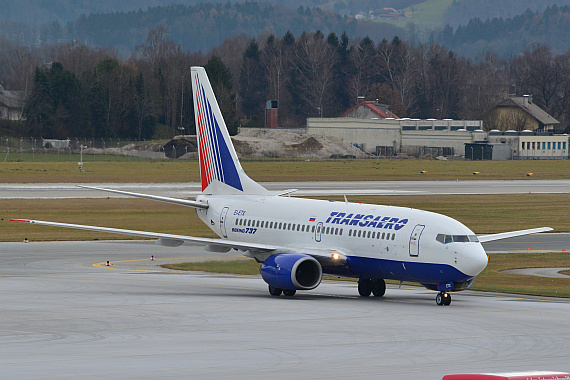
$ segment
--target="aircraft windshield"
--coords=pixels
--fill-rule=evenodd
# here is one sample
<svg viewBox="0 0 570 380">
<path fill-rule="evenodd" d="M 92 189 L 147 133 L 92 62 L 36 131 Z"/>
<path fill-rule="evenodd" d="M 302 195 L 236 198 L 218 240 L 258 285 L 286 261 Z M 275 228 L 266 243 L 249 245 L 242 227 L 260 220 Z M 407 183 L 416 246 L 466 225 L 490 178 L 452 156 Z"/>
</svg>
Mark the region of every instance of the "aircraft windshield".
<svg viewBox="0 0 570 380">
<path fill-rule="evenodd" d="M 447 244 L 455 242 L 461 243 L 472 242 L 479 242 L 477 236 L 473 235 L 454 235 L 438 234 L 436 238 L 437 241 L 443 244 Z"/>
</svg>

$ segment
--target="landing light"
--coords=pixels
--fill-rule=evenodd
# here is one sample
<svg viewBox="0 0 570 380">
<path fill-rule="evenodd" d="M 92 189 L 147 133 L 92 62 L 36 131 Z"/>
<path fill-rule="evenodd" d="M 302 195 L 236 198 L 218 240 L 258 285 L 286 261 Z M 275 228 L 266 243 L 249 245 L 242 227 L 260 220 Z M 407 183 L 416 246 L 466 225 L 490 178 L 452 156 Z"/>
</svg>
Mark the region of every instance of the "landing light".
<svg viewBox="0 0 570 380">
<path fill-rule="evenodd" d="M 333 252 L 332 257 L 334 260 L 338 260 L 340 258 L 340 254 L 338 253 L 334 253 Z"/>
</svg>

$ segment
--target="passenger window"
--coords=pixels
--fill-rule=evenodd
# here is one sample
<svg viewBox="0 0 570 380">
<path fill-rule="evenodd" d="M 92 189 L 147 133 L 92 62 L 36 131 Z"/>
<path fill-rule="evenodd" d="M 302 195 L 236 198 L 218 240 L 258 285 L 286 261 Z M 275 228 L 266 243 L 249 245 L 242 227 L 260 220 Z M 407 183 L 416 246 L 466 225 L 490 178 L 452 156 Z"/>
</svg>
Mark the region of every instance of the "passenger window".
<svg viewBox="0 0 570 380">
<path fill-rule="evenodd" d="M 260 225 L 260 221 L 258 220 L 256 224 L 256 227 L 259 227 Z"/>
<path fill-rule="evenodd" d="M 368 231 L 367 234 L 367 238 L 370 238 L 371 232 L 372 231 Z"/>
<path fill-rule="evenodd" d="M 311 231 L 313 234 L 315 231 L 315 226 L 312 226 Z"/>
<path fill-rule="evenodd" d="M 358 237 L 362 237 L 361 236 L 362 231 L 360 230 L 358 230 Z"/>
<path fill-rule="evenodd" d="M 348 236 L 350 236 L 348 237 L 352 236 L 352 230 L 349 230 Z"/>
<path fill-rule="evenodd" d="M 343 229 L 341 227 L 340 232 L 341 237 L 343 233 Z"/>
<path fill-rule="evenodd" d="M 382 235 L 381 239 L 382 238 L 383 241 L 385 238 L 385 234 L 383 231 Z"/>
<path fill-rule="evenodd" d="M 395 233 L 393 233 L 392 236 L 392 240 L 395 240 Z"/>
<path fill-rule="evenodd" d="M 304 232 L 305 230 L 305 225 L 302 225 L 301 228 L 301 232 Z"/>
</svg>

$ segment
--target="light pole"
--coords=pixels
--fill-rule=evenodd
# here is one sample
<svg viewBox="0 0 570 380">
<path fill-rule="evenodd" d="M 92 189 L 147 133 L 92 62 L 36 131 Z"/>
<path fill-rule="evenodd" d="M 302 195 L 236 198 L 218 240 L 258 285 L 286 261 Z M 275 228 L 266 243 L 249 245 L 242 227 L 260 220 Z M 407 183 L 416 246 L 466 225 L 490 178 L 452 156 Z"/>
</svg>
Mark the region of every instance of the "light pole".
<svg viewBox="0 0 570 380">
<path fill-rule="evenodd" d="M 83 163 L 82 154 L 83 148 L 86 148 L 86 146 L 82 145 L 80 145 L 80 162 L 78 162 L 79 170 L 81 172 L 83 172 Z"/>
</svg>

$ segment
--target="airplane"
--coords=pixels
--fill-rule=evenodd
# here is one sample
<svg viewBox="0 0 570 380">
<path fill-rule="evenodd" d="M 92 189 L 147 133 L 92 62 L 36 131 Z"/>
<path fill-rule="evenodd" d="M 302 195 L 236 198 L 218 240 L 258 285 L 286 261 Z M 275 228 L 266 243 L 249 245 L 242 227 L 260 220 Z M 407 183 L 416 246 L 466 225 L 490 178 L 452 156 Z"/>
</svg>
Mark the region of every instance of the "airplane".
<svg viewBox="0 0 570 380">
<path fill-rule="evenodd" d="M 199 218 L 218 235 L 217 239 L 24 219 L 10 219 L 34 224 L 122 234 L 155 239 L 157 244 L 170 247 L 179 246 L 186 242 L 203 245 L 208 252 L 227 252 L 237 250 L 261 263 L 260 272 L 272 296 L 292 296 L 299 290 L 313 290 L 320 284 L 324 274 L 358 279 L 358 293 L 363 297 L 373 296 L 382 297 L 386 292 L 386 279 L 418 283 L 431 290 L 437 291 L 436 304 L 448 306 L 451 302 L 450 293 L 471 288 L 478 274 L 486 268 L 489 258 L 480 243 L 552 230 L 546 227 L 480 236 L 455 219 L 436 213 L 410 208 L 346 202 L 308 199 L 289 196 L 295 189 L 272 193 L 246 175 L 241 166 L 204 67 L 191 67 L 191 74 L 197 135 L 202 193 L 193 200 L 178 199 L 88 186 L 83 187 L 180 205 L 194 208 Z"/>
</svg>

